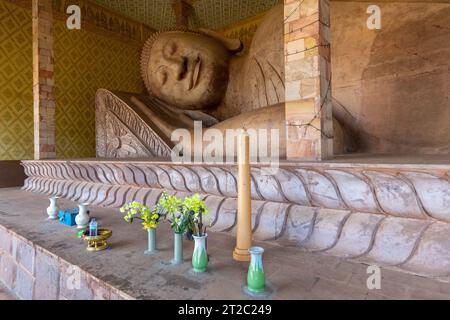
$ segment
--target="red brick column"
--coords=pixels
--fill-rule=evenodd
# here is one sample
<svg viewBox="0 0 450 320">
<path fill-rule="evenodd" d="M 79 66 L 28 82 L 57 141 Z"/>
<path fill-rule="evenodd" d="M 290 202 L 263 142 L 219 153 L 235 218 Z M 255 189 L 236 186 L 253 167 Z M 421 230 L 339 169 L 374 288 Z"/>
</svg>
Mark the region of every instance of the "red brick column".
<svg viewBox="0 0 450 320">
<path fill-rule="evenodd" d="M 33 0 L 32 4 L 33 34 L 33 87 L 34 109 L 34 156 L 36 160 L 43 159 L 52 159 L 56 157 L 55 136 L 55 109 L 54 86 L 54 62 L 53 39 L 53 23 L 52 0 Z"/>
<path fill-rule="evenodd" d="M 333 153 L 333 140 L 331 90 L 330 29 L 329 0 L 285 0 L 285 44 L 286 100 L 287 152 L 287 158 L 293 160 L 320 160 L 332 157 Z"/>
<path fill-rule="evenodd" d="M 191 7 L 191 2 L 187 0 L 175 0 L 173 3 L 173 7 L 176 18 L 176 21 L 177 27 L 189 27 L 189 17 L 191 14 L 193 10 L 192 5 Z"/>
</svg>

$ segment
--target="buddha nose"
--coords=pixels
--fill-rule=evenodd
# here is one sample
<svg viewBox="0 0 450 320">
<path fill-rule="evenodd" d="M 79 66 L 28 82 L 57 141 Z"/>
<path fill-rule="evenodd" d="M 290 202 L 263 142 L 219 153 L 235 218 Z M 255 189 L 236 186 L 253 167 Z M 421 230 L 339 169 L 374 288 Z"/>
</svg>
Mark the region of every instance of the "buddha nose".
<svg viewBox="0 0 450 320">
<path fill-rule="evenodd" d="M 177 80 L 182 80 L 185 76 L 187 74 L 188 68 L 188 60 L 186 57 L 182 56 L 177 56 L 179 57 L 166 57 L 167 62 L 168 62 L 171 69 L 174 73 Z"/>
</svg>

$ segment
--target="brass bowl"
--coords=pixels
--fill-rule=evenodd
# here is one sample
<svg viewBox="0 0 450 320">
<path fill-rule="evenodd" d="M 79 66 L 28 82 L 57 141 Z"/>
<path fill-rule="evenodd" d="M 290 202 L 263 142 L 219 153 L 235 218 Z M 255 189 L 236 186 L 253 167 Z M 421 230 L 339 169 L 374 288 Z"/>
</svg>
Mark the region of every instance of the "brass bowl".
<svg viewBox="0 0 450 320">
<path fill-rule="evenodd" d="M 107 239 L 109 239 L 112 235 L 112 230 L 101 228 L 97 231 L 98 235 L 96 236 L 89 236 L 89 230 L 86 230 L 83 236 L 83 239 L 88 242 L 86 243 L 88 244 L 87 249 L 89 251 L 101 251 L 107 249 L 108 247 Z"/>
</svg>

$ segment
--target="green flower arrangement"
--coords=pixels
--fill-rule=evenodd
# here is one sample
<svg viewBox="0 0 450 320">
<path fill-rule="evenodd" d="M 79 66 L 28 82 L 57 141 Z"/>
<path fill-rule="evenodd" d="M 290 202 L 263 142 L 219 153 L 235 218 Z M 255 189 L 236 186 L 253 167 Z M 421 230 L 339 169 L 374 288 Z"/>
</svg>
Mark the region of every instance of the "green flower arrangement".
<svg viewBox="0 0 450 320">
<path fill-rule="evenodd" d="M 157 206 L 161 211 L 165 211 L 166 216 L 167 216 L 170 223 L 172 229 L 174 233 L 179 234 L 183 234 L 187 231 L 189 224 L 189 215 L 187 215 L 183 209 L 183 201 L 177 197 L 173 195 L 169 195 L 164 192 L 158 202 Z"/>
<path fill-rule="evenodd" d="M 201 199 L 199 194 L 195 194 L 190 197 L 186 197 L 183 202 L 183 209 L 185 213 L 189 216 L 189 231 L 196 236 L 204 236 L 206 233 L 206 225 L 204 225 L 203 220 L 204 216 L 208 216 L 209 210 L 204 201 Z"/>
<path fill-rule="evenodd" d="M 127 204 L 120 208 L 120 212 L 125 214 L 124 220 L 130 223 L 135 219 L 140 219 L 145 230 L 155 229 L 166 217 L 169 222 L 174 233 L 181 234 L 188 232 L 197 236 L 203 236 L 206 232 L 206 226 L 204 223 L 204 216 L 208 215 L 209 211 L 204 201 L 201 199 L 199 194 L 195 194 L 182 200 L 176 196 L 167 194 L 165 191 L 152 211 L 150 207 L 135 201 Z"/>
<path fill-rule="evenodd" d="M 134 219 L 142 220 L 142 224 L 145 230 L 147 231 L 151 229 L 156 229 L 157 227 L 162 221 L 164 217 L 157 209 L 157 206 L 153 211 L 150 207 L 135 201 L 125 205 L 121 209 L 120 207 L 120 212 L 125 214 L 124 220 L 130 223 L 132 223 Z"/>
</svg>

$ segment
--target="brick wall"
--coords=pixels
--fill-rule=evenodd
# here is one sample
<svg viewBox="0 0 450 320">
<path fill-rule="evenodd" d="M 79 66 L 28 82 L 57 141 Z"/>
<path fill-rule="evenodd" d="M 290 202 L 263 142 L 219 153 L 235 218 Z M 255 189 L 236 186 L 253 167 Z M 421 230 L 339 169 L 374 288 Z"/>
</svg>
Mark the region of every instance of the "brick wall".
<svg viewBox="0 0 450 320">
<path fill-rule="evenodd" d="M 34 0 L 32 3 L 33 49 L 33 89 L 34 111 L 34 159 L 53 159 L 56 157 L 55 134 L 55 116 L 54 77 L 53 25 L 53 19 L 52 0 Z"/>
<path fill-rule="evenodd" d="M 75 266 L 26 239 L 12 231 L 0 225 L 0 281 L 20 298 L 26 300 L 122 300 L 133 299 L 132 297 L 110 286 L 79 268 L 79 289 L 73 290 L 75 283 L 70 277 L 75 274 L 74 270 Z"/>
<path fill-rule="evenodd" d="M 285 32 L 286 112 L 287 138 L 287 159 L 316 160 L 329 158 L 333 153 L 333 139 L 331 93 L 330 29 L 329 0 L 285 0 Z"/>
</svg>

